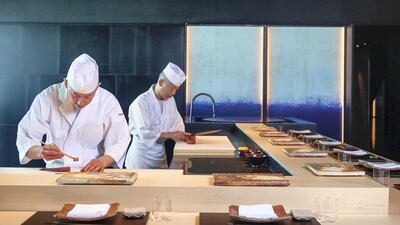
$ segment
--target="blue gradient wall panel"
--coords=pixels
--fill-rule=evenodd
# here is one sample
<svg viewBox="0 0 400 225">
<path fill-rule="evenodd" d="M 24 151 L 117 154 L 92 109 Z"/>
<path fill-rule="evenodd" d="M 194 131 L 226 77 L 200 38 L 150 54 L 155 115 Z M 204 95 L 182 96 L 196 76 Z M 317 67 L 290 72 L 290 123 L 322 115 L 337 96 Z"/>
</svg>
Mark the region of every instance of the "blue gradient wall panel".
<svg viewBox="0 0 400 225">
<path fill-rule="evenodd" d="M 341 140 L 342 133 L 342 108 L 343 52 L 343 28 L 339 28 L 331 27 L 327 28 L 293 27 L 270 27 L 268 33 L 268 116 L 291 116 L 300 118 L 314 122 L 318 124 L 318 131 L 323 134 Z"/>
<path fill-rule="evenodd" d="M 187 32 L 187 75 L 188 75 L 186 100 L 187 104 L 187 113 L 190 101 L 196 94 L 203 92 L 207 93 L 213 96 L 216 102 L 216 117 L 238 117 L 243 116 L 261 118 L 262 106 L 261 92 L 263 64 L 263 27 L 225 26 L 189 26 Z M 198 115 L 207 116 L 211 115 L 211 104 L 209 99 L 205 97 L 199 97 L 194 106 L 194 115 Z"/>
</svg>

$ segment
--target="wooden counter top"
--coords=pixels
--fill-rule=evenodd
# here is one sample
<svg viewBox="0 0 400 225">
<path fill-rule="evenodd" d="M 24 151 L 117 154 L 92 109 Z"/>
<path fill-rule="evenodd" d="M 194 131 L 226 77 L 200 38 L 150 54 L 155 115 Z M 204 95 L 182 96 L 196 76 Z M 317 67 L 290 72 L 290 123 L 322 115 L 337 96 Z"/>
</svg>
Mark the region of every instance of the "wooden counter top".
<svg viewBox="0 0 400 225">
<path fill-rule="evenodd" d="M 125 186 L 111 185 L 56 185 L 56 178 L 62 175 L 45 171 L 40 171 L 35 168 L 0 168 L 0 211 L 49 211 L 59 210 L 64 203 L 91 203 L 120 202 L 121 208 L 130 207 L 142 207 L 151 208 L 155 195 L 169 195 L 173 198 L 175 212 L 187 212 L 191 213 L 204 212 L 225 212 L 230 204 L 256 204 L 260 203 L 283 204 L 288 211 L 293 208 L 314 209 L 315 197 L 328 195 L 339 199 L 338 210 L 339 214 L 370 214 L 387 215 L 389 210 L 389 188 L 382 186 L 368 177 L 319 177 L 304 168 L 304 163 L 312 161 L 321 162 L 321 159 L 290 158 L 281 152 L 282 147 L 272 146 L 251 129 L 256 124 L 236 124 L 240 129 L 262 148 L 266 151 L 295 176 L 287 176 L 291 183 L 289 187 L 234 187 L 212 186 L 212 176 L 204 175 L 183 175 L 183 170 L 130 170 L 138 173 L 138 178 L 134 184 Z M 400 208 L 397 203 L 391 203 L 392 209 Z M 325 157 L 324 161 L 331 162 L 336 160 Z M 265 126 L 261 124 L 256 126 Z"/>
<path fill-rule="evenodd" d="M 365 225 L 392 225 L 400 223 L 400 216 L 392 215 L 370 215 L 348 214 L 343 215 L 339 215 L 336 223 L 330 223 L 333 225 L 356 225 L 360 224 Z M 161 223 L 149 220 L 146 225 L 160 225 L 158 224 L 167 225 L 199 225 L 199 213 L 174 213 L 170 221 Z M 9 225 L 20 225 L 31 216 L 36 212 L 33 211 L 23 211 L 19 212 L 15 211 L 0 211 L 0 224 Z"/>
</svg>

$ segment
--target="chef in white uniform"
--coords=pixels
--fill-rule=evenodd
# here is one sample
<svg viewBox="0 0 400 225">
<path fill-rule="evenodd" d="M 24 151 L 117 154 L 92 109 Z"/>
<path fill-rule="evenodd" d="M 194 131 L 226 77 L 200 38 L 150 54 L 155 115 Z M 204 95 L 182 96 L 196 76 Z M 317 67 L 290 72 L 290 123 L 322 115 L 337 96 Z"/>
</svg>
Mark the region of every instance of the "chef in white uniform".
<svg viewBox="0 0 400 225">
<path fill-rule="evenodd" d="M 137 97 L 129 107 L 129 128 L 133 137 L 132 142 L 127 154 L 125 165 L 128 168 L 138 168 L 142 169 L 157 168 L 167 168 L 165 148 L 164 141 L 168 139 L 172 139 L 176 141 L 185 141 L 188 143 L 195 143 L 195 136 L 185 132 L 185 128 L 183 120 L 177 109 L 175 101 L 173 97 L 181 85 L 185 80 L 185 73 L 179 67 L 170 62 L 161 73 L 156 84 L 152 85 L 149 90 Z"/>
<path fill-rule="evenodd" d="M 118 100 L 110 92 L 100 87 L 98 66 L 95 60 L 86 54 L 82 54 L 73 61 L 69 69 L 66 79 L 62 82 L 49 87 L 36 96 L 29 110 L 19 123 L 16 143 L 19 153 L 20 164 L 25 164 L 32 160 L 44 160 L 48 168 L 66 167 L 81 168 L 81 171 L 88 172 L 102 171 L 107 167 L 117 167 L 122 168 L 125 154 L 130 141 L 129 129 Z M 72 156 L 79 157 L 79 162 L 64 156 L 61 151 L 65 152 Z M 45 133 L 47 138 L 45 145 L 41 146 L 40 142 Z"/>
</svg>

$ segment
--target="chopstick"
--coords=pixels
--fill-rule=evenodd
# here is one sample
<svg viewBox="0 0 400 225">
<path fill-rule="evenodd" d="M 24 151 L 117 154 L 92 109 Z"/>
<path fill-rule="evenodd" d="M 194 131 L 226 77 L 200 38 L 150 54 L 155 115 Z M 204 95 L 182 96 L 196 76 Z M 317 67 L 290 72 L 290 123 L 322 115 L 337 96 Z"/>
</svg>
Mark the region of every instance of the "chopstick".
<svg viewBox="0 0 400 225">
<path fill-rule="evenodd" d="M 61 150 L 61 153 L 65 156 L 70 158 L 74 161 L 79 161 L 79 157 L 76 157 L 72 156 L 65 152 Z M 46 145 L 48 144 L 42 141 L 39 143 Z"/>
</svg>

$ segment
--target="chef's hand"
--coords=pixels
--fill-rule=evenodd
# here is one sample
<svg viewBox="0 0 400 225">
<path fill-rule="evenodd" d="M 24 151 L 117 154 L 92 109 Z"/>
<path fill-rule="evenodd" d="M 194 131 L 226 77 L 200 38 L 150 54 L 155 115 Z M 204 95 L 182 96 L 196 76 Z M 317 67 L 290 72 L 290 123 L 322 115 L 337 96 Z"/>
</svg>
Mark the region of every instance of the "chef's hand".
<svg viewBox="0 0 400 225">
<path fill-rule="evenodd" d="M 41 158 L 45 159 L 46 160 L 52 160 L 62 158 L 64 155 L 61 151 L 57 145 L 53 144 L 46 144 L 41 148 L 40 153 Z"/>
<path fill-rule="evenodd" d="M 103 172 L 106 167 L 112 166 L 115 162 L 115 161 L 112 157 L 108 155 L 104 155 L 96 159 L 91 160 L 90 162 L 81 169 L 81 172 Z"/>
<path fill-rule="evenodd" d="M 174 136 L 173 139 L 175 139 L 177 141 L 186 141 L 186 140 L 190 135 L 191 137 L 191 134 L 186 132 L 180 131 L 175 131 L 173 136 Z"/>
<path fill-rule="evenodd" d="M 185 142 L 188 144 L 195 144 L 196 142 L 196 136 L 194 134 L 190 134 L 192 135 L 187 136 Z"/>
<path fill-rule="evenodd" d="M 100 161 L 102 160 L 97 159 L 93 159 L 86 165 L 81 169 L 81 172 L 103 172 L 106 166 L 105 167 L 104 163 Z"/>
</svg>

